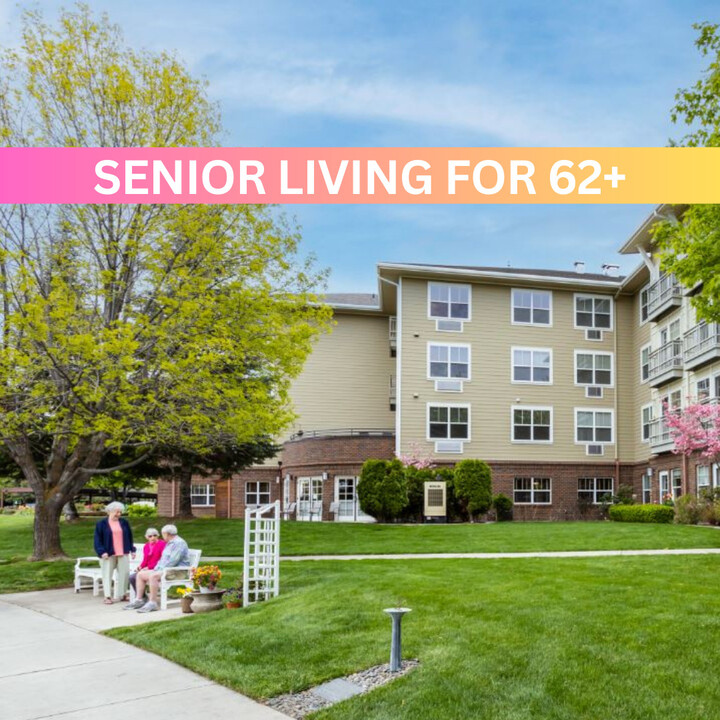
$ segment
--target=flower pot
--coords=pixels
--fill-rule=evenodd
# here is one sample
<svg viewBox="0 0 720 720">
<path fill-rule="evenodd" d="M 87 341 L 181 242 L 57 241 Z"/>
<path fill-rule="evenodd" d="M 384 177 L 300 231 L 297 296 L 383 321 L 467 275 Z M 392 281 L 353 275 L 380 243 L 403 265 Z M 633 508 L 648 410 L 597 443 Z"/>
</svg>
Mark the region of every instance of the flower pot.
<svg viewBox="0 0 720 720">
<path fill-rule="evenodd" d="M 182 613 L 189 614 L 194 613 L 191 606 L 193 602 L 194 598 L 193 598 L 192 594 L 187 594 L 181 597 L 181 607 Z"/>
<path fill-rule="evenodd" d="M 218 590 L 212 591 L 206 590 L 205 592 L 193 593 L 193 601 L 192 612 L 196 614 L 210 612 L 223 609 L 223 603 L 221 597 L 225 590 Z"/>
<path fill-rule="evenodd" d="M 241 603 L 239 601 L 235 602 L 229 602 L 225 603 L 225 605 L 226 609 L 236 609 L 241 607 Z"/>
<path fill-rule="evenodd" d="M 209 585 L 207 586 L 200 586 L 199 590 L 200 590 L 201 593 L 211 593 L 216 591 L 216 586 L 214 585 Z"/>
</svg>

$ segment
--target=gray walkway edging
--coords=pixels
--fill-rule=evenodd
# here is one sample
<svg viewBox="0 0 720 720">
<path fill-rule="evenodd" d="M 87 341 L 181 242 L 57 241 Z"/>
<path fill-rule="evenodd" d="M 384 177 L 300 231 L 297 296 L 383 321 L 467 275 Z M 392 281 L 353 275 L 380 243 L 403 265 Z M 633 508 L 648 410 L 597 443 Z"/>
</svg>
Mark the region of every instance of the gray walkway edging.
<svg viewBox="0 0 720 720">
<path fill-rule="evenodd" d="M 689 548 L 685 549 L 647 549 L 625 550 L 568 551 L 527 552 L 505 553 L 434 553 L 326 555 L 284 556 L 279 559 L 286 562 L 312 561 L 385 560 L 414 559 L 516 559 L 539 558 L 580 558 L 636 556 L 691 555 L 711 555 L 720 554 L 720 548 Z M 205 561 L 220 562 L 243 562 L 243 556 L 210 556 L 204 558 Z"/>
</svg>

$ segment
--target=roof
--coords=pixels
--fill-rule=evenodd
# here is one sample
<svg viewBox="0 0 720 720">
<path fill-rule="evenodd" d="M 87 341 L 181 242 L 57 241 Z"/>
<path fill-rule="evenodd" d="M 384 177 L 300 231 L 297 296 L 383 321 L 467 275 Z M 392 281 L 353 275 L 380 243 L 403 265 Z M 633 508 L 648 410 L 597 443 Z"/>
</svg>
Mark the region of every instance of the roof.
<svg viewBox="0 0 720 720">
<path fill-rule="evenodd" d="M 341 306 L 360 307 L 377 308 L 379 305 L 379 297 L 377 294 L 365 293 L 328 293 L 323 296 L 323 300 L 328 304 L 332 306 Z"/>
<path fill-rule="evenodd" d="M 548 277 L 554 277 L 574 279 L 581 279 L 605 281 L 614 281 L 619 284 L 624 278 L 624 276 L 617 276 L 607 275 L 600 273 L 593 273 L 544 269 L 504 267 L 474 266 L 452 265 L 415 263 L 405 263 L 403 264 L 410 267 L 429 268 L 441 268 L 472 271 L 479 272 L 502 273 L 504 275 L 511 275 L 515 274 Z"/>
</svg>

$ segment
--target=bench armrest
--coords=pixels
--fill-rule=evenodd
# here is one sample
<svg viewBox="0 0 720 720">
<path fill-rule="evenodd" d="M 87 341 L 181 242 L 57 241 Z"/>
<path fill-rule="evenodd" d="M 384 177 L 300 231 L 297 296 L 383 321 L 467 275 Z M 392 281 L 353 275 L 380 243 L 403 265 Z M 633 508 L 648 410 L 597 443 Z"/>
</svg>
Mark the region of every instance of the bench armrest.
<svg viewBox="0 0 720 720">
<path fill-rule="evenodd" d="M 82 562 L 91 562 L 95 563 L 99 568 L 101 559 L 96 556 L 84 556 L 82 557 L 77 557 L 75 567 L 78 568 L 82 567 Z"/>
<path fill-rule="evenodd" d="M 192 569 L 190 566 L 174 566 L 161 569 L 161 579 L 164 580 L 167 578 L 167 572 L 185 572 L 190 580 L 190 573 Z M 176 579 L 182 579 L 180 578 L 173 578 Z"/>
</svg>

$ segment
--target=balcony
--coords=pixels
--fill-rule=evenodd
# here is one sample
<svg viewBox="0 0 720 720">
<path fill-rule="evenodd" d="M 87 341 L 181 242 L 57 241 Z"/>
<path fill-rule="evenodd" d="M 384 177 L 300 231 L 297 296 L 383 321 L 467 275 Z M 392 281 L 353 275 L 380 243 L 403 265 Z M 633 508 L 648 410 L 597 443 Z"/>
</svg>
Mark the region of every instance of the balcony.
<svg viewBox="0 0 720 720">
<path fill-rule="evenodd" d="M 720 327 L 715 323 L 701 323 L 686 333 L 684 337 L 684 362 L 686 370 L 694 370 L 720 358 Z"/>
<path fill-rule="evenodd" d="M 390 350 L 393 352 L 397 350 L 397 319 L 394 315 L 389 318 L 389 342 Z"/>
<path fill-rule="evenodd" d="M 673 380 L 681 378 L 683 373 L 683 342 L 678 339 L 669 342 L 651 353 L 649 357 L 649 368 L 648 379 L 651 387 L 658 387 Z"/>
<path fill-rule="evenodd" d="M 672 274 L 664 275 L 647 289 L 647 319 L 651 321 L 657 321 L 676 308 L 680 307 L 682 303 L 683 288 Z"/>
<path fill-rule="evenodd" d="M 389 397 L 390 409 L 393 410 L 395 409 L 397 394 L 397 385 L 396 376 L 391 375 L 389 379 Z"/>
<path fill-rule="evenodd" d="M 671 436 L 670 431 L 663 417 L 650 422 L 650 444 L 652 452 L 656 454 L 673 451 L 674 443 Z"/>
</svg>

